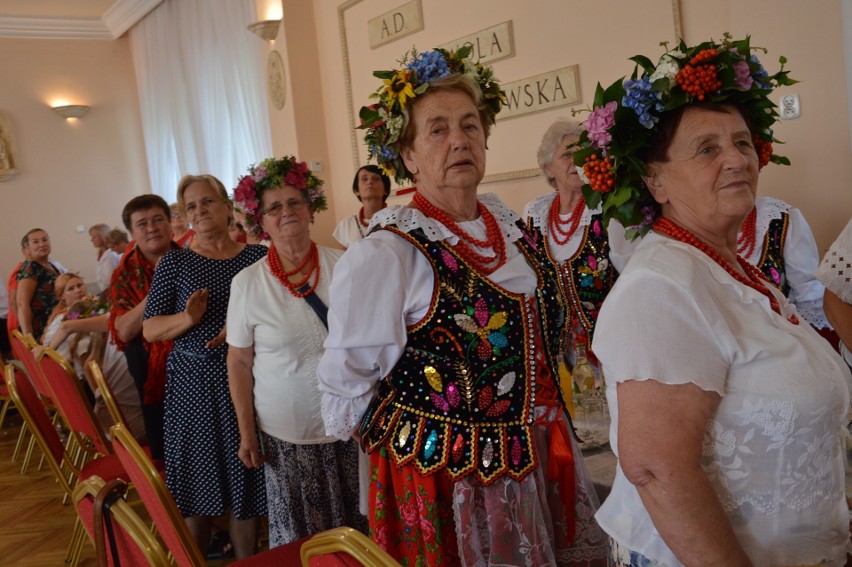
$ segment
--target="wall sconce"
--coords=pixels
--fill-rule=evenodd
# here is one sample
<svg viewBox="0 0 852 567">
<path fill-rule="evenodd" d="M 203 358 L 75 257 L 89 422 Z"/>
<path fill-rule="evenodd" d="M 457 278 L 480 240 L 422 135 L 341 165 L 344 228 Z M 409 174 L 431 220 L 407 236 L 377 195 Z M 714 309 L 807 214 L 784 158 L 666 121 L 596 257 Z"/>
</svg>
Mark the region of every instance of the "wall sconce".
<svg viewBox="0 0 852 567">
<path fill-rule="evenodd" d="M 247 29 L 262 39 L 271 43 L 276 39 L 279 30 L 281 19 L 277 20 L 268 20 L 260 21 L 250 24 Z"/>
<path fill-rule="evenodd" d="M 61 106 L 56 106 L 52 109 L 65 119 L 76 118 L 80 118 L 89 110 L 90 106 L 80 105 L 65 105 Z"/>
</svg>

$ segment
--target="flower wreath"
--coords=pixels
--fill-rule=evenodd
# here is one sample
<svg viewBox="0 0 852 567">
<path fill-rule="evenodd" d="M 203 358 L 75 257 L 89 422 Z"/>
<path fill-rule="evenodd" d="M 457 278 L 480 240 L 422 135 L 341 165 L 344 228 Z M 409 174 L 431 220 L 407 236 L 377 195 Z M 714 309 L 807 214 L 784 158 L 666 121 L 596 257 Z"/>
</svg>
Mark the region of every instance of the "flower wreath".
<svg viewBox="0 0 852 567">
<path fill-rule="evenodd" d="M 484 101 L 488 109 L 491 125 L 507 98 L 493 74 L 492 68 L 473 61 L 469 57 L 472 46 L 465 46 L 453 52 L 439 48 L 419 54 L 413 47 L 399 62 L 401 69 L 374 71 L 374 76 L 383 80 L 383 85 L 369 96 L 380 101 L 361 108 L 359 114 L 361 122 L 357 129 L 366 129 L 364 140 L 368 147 L 368 159 L 375 159 L 386 175 L 391 176 L 400 184 L 413 180 L 413 174 L 406 168 L 401 155 L 399 140 L 404 121 L 403 111 L 410 100 L 427 91 L 430 82 L 454 74 L 466 75 L 472 78 L 482 91 Z"/>
<path fill-rule="evenodd" d="M 237 210 L 245 215 L 245 228 L 248 233 L 265 240 L 269 240 L 269 235 L 262 229 L 260 203 L 263 192 L 269 189 L 291 186 L 303 192 L 308 200 L 310 211 L 314 213 L 327 209 L 327 202 L 322 187 L 324 181 L 313 174 L 305 162 L 296 161 L 295 156 L 286 156 L 279 158 L 267 158 L 260 163 L 249 167 L 249 174 L 242 176 L 233 192 L 233 197 Z"/>
<path fill-rule="evenodd" d="M 582 190 L 589 208 L 594 209 L 602 202 L 605 222 L 613 217 L 625 226 L 627 238 L 634 239 L 643 235 L 650 229 L 658 210 L 642 179 L 646 172 L 639 153 L 649 147 L 661 115 L 685 105 L 703 102 L 736 105 L 743 109 L 750 127 L 761 168 L 770 162 L 789 165 L 787 158 L 773 154 L 772 142 L 779 142 L 773 135 L 772 126 L 779 117 L 769 96 L 776 86 L 796 84 L 784 69 L 786 58 L 780 57 L 781 70 L 770 76 L 752 51 L 767 51 L 750 46 L 750 37 L 734 42 L 726 32 L 721 43 L 710 41 L 689 48 L 682 40 L 676 49 L 665 52 L 655 66 L 647 57 L 639 55 L 629 58 L 637 64 L 630 79 L 619 79 L 607 88 L 597 85 L 593 105 L 578 142 L 572 144 L 574 160 L 583 183 Z"/>
</svg>

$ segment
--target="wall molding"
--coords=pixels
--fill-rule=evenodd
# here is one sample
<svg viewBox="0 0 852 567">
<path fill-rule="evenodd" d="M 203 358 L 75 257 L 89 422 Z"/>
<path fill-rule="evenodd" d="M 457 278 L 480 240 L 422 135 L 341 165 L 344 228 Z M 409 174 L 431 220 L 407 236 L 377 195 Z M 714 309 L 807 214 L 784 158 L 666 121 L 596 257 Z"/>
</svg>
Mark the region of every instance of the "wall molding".
<svg viewBox="0 0 852 567">
<path fill-rule="evenodd" d="M 9 37 L 43 39 L 118 39 L 164 0 L 116 0 L 110 8 L 100 17 L 65 17 L 0 15 L 0 37 Z"/>
</svg>

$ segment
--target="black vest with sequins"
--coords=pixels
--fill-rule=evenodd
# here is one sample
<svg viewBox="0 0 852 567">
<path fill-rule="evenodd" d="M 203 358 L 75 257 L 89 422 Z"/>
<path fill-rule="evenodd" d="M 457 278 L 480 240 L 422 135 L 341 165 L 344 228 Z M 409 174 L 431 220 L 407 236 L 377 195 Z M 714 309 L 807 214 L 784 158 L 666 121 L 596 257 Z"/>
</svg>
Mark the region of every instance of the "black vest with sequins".
<svg viewBox="0 0 852 567">
<path fill-rule="evenodd" d="M 516 243 L 538 275 L 538 286 L 533 300 L 503 289 L 475 270 L 443 241 L 429 241 L 419 229 L 406 234 L 393 226 L 384 227 L 413 244 L 431 263 L 436 277 L 431 305 L 422 320 L 409 328 L 404 353 L 388 376 L 380 382 L 377 394 L 364 416 L 359 430 L 364 447 L 370 453 L 383 445 L 396 466 L 412 463 L 420 473 L 427 476 L 443 469 L 454 482 L 472 473 L 484 486 L 505 475 L 519 481 L 539 465 L 532 438 L 537 374 L 541 373 L 536 365 L 545 364 L 554 369 L 564 315 L 555 272 L 544 259 L 543 248 L 530 239 L 524 226 L 518 225 L 525 234 Z M 536 336 L 546 352 L 536 357 Z"/>
<path fill-rule="evenodd" d="M 770 221 L 762 246 L 762 254 L 757 266 L 770 282 L 783 293 L 785 297 L 789 297 L 790 287 L 786 277 L 786 271 L 783 253 L 789 222 L 789 213 L 783 212 L 781 217 Z"/>
</svg>

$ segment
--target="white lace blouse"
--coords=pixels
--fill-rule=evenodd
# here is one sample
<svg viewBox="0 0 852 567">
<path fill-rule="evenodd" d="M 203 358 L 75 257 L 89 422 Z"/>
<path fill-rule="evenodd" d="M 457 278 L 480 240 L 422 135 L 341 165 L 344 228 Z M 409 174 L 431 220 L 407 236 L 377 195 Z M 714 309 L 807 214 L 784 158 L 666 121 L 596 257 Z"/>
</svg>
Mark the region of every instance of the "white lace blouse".
<svg viewBox="0 0 852 567">
<path fill-rule="evenodd" d="M 773 312 L 766 297 L 733 279 L 726 271 L 695 248 L 650 232 L 643 240 L 602 307 L 593 344 L 607 380 L 607 397 L 612 417 L 611 435 L 613 449 L 618 455 L 618 382 L 653 379 L 666 384 L 694 383 L 706 391 L 717 392 L 722 399 L 705 432 L 701 463 L 739 540 L 755 565 L 843 565 L 849 544 L 848 515 L 845 498 L 845 424 L 849 403 L 850 371 L 825 340 L 804 322 L 794 326 L 786 318 L 796 311 L 779 291 L 771 289 L 781 305 L 782 315 Z M 602 528 L 621 544 L 663 565 L 681 565 L 654 527 L 636 489 L 618 468 L 611 494 L 596 516 Z"/>
<path fill-rule="evenodd" d="M 814 276 L 843 301 L 852 304 L 852 221 L 851 219 L 844 229 L 830 247 L 816 271 Z M 850 345 L 841 344 L 841 351 L 848 364 L 852 367 L 852 353 L 849 349 Z"/>
<path fill-rule="evenodd" d="M 410 243 L 389 231 L 378 231 L 351 245 L 336 265 L 330 289 L 329 333 L 317 371 L 322 395 L 322 411 L 327 434 L 344 440 L 350 437 L 371 399 L 378 381 L 389 373 L 399 359 L 407 342 L 407 327 L 419 321 L 426 313 L 432 299 L 435 278 L 432 263 Z M 490 280 L 513 292 L 531 296 L 537 284 L 536 275 L 517 246 L 510 245 L 523 235 L 514 223 L 520 218 L 492 194 L 481 194 L 479 199 L 497 219 L 506 242 L 507 262 L 489 276 Z M 403 206 L 390 206 L 374 214 L 370 226 L 395 224 L 406 234 L 420 227 L 431 241 L 445 240 L 452 245 L 459 239 L 443 224 L 424 215 L 419 210 Z M 459 223 L 460 228 L 480 240 L 486 236 L 485 223 L 480 219 Z"/>
</svg>

